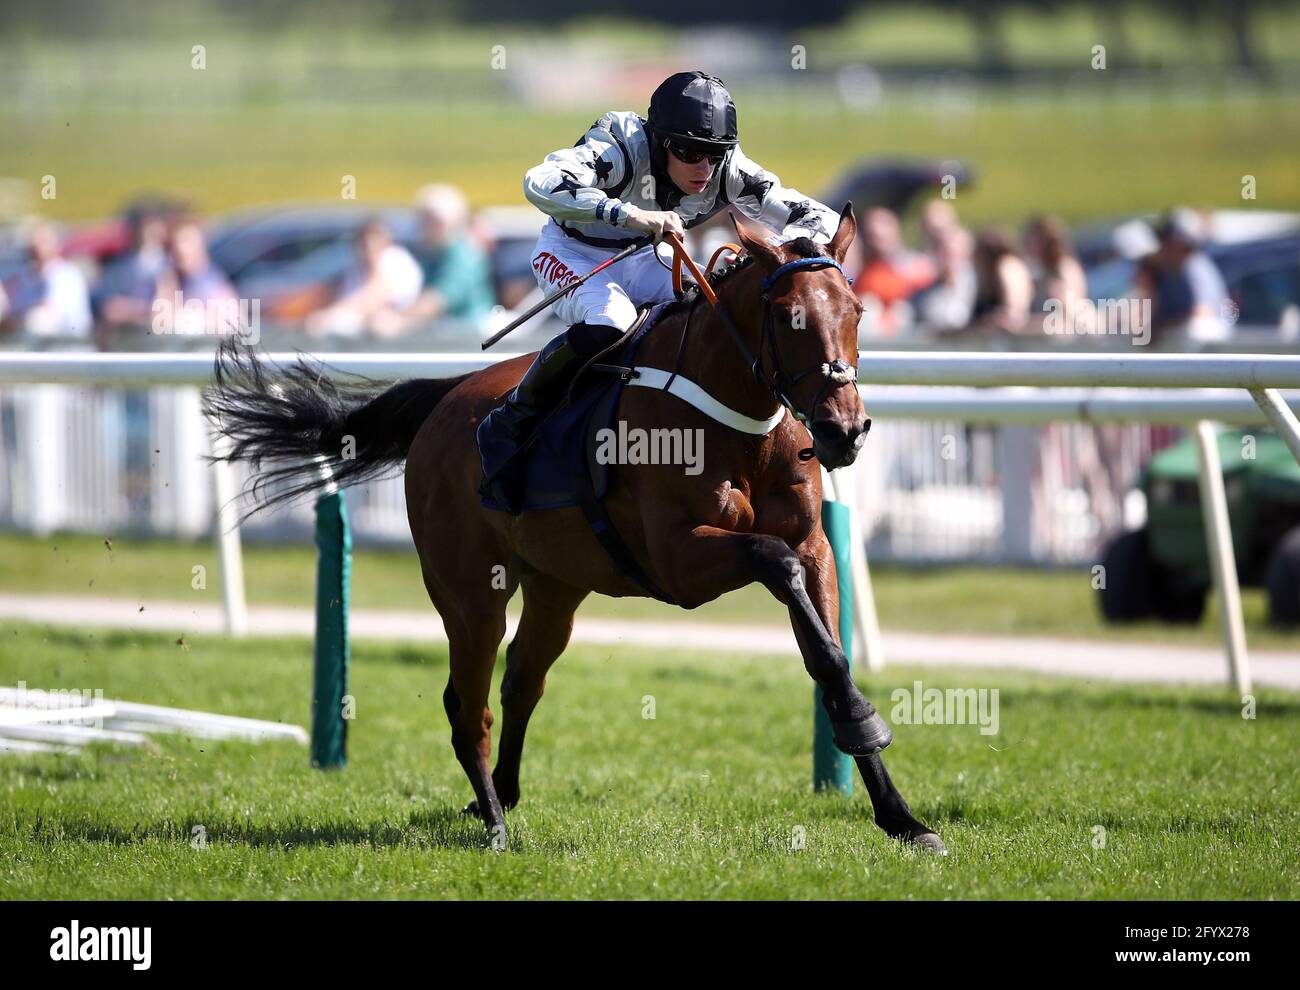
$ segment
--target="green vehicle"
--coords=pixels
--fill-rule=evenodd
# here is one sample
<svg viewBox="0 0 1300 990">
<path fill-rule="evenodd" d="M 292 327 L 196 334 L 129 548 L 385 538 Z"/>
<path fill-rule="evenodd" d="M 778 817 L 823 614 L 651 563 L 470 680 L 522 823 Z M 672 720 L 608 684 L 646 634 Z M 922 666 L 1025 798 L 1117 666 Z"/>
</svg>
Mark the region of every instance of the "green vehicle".
<svg viewBox="0 0 1300 990">
<path fill-rule="evenodd" d="M 1110 622 L 1126 622 L 1152 618 L 1194 625 L 1201 620 L 1212 581 L 1199 493 L 1198 466 L 1194 440 L 1189 437 L 1153 456 L 1138 481 L 1147 501 L 1147 526 L 1120 536 L 1107 547 L 1104 557 L 1105 585 L 1101 595 L 1102 614 Z M 1223 431 L 1218 437 L 1235 559 L 1241 585 L 1267 588 L 1270 620 L 1279 625 L 1300 624 L 1300 467 L 1283 440 L 1274 433 L 1262 431 Z"/>
</svg>

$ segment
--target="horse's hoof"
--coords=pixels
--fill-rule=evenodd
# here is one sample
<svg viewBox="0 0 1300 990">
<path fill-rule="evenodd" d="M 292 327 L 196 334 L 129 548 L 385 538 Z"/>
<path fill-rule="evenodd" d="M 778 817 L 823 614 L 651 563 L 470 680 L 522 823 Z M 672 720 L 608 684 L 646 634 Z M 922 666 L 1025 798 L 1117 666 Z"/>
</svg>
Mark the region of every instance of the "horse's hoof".
<svg viewBox="0 0 1300 990">
<path fill-rule="evenodd" d="M 939 835 L 933 832 L 927 832 L 912 836 L 910 841 L 914 845 L 940 856 L 949 856 L 949 851 Z"/>
<path fill-rule="evenodd" d="M 471 800 L 460 812 L 461 815 L 470 816 L 481 817 L 477 800 Z"/>
<path fill-rule="evenodd" d="M 487 832 L 487 836 L 489 847 L 493 852 L 500 852 L 505 850 L 509 844 L 509 834 L 504 822 L 498 822 L 490 827 Z"/>
<path fill-rule="evenodd" d="M 893 739 L 892 731 L 879 712 L 874 710 L 866 719 L 850 722 L 832 722 L 833 737 L 836 747 L 841 751 L 852 756 L 861 756 L 872 755 L 880 752 L 891 744 Z"/>
</svg>

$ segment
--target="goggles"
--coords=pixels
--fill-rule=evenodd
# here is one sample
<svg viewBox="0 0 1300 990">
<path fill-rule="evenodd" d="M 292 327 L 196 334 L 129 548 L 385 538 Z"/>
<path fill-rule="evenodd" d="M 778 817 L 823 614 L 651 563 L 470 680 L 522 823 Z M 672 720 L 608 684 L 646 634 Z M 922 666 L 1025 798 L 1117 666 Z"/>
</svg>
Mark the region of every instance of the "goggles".
<svg viewBox="0 0 1300 990">
<path fill-rule="evenodd" d="M 723 161 L 726 155 L 726 151 L 711 151 L 705 152 L 671 139 L 664 139 L 664 145 L 673 156 L 685 164 L 696 164 L 707 159 L 710 164 L 715 167 Z"/>
</svg>

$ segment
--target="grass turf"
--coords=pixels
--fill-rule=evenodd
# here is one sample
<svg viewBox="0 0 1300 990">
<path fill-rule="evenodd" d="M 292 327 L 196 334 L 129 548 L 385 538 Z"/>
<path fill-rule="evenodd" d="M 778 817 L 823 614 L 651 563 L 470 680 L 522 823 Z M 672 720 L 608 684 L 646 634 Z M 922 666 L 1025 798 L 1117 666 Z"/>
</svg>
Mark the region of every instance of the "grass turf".
<svg viewBox="0 0 1300 990">
<path fill-rule="evenodd" d="M 1300 834 L 1295 757 L 1300 695 L 1265 691 L 1254 720 L 1244 720 L 1234 700 L 1215 690 L 1102 686 L 1003 673 L 892 670 L 863 684 L 888 715 L 890 691 L 922 675 L 927 686 L 999 688 L 1000 734 L 984 737 L 975 726 L 895 726 L 898 737 L 887 762 L 916 813 L 944 836 L 953 854 L 942 860 L 900 846 L 875 828 L 860 781 L 852 799 L 810 793 L 811 690 L 798 661 L 574 648 L 559 663 L 531 726 L 520 807 L 509 815 L 514 847 L 501 855 L 487 849 L 478 823 L 456 814 L 471 794 L 451 751 L 440 700 L 447 660 L 442 648 L 366 645 L 356 647 L 351 688 L 358 702 L 346 771 L 311 771 L 304 748 L 288 743 L 257 745 L 164 738 L 144 749 L 91 751 L 77 756 L 0 756 L 0 893 L 10 898 L 1294 898 L 1300 893 L 1293 852 Z M 0 630 L 0 683 L 104 690 L 104 695 L 306 723 L 310 649 L 306 641 L 194 638 L 183 646 L 166 637 L 11 626 Z M 655 698 L 656 719 L 642 718 L 646 694 Z M 190 844 L 197 825 L 206 832 L 207 849 Z M 804 831 L 804 849 L 792 849 L 796 828 Z"/>
<path fill-rule="evenodd" d="M 866 156 L 899 154 L 964 159 L 979 171 L 978 183 L 960 192 L 955 205 L 968 223 L 1017 222 L 1033 212 L 1049 211 L 1072 220 L 1161 209 L 1184 202 L 1210 207 L 1300 209 L 1300 178 L 1286 152 L 1300 134 L 1300 104 L 1269 98 L 1243 104 L 1220 100 L 1166 102 L 1150 107 L 1086 95 L 1058 105 L 1027 106 L 992 98 L 959 115 L 902 108 L 862 116 L 791 99 L 745 107 L 745 150 L 790 185 L 817 195 L 852 163 Z M 341 176 L 355 176 L 360 203 L 407 202 L 421 184 L 433 180 L 457 183 L 476 204 L 522 203 L 522 174 L 551 150 L 570 144 L 605 107 L 594 105 L 566 112 L 497 107 L 458 108 L 433 101 L 418 107 L 357 107 L 334 103 L 308 113 L 258 106 L 182 115 L 164 108 L 106 113 L 77 107 L 37 116 L 0 112 L 0 130 L 16 138 L 0 148 L 0 174 L 28 177 L 33 191 L 42 174 L 58 177 L 58 198 L 39 203 L 42 212 L 63 220 L 107 216 L 144 189 L 192 198 L 198 208 L 212 213 L 279 200 L 339 202 Z M 1256 176 L 1259 200 L 1241 202 L 1242 175 Z"/>
<path fill-rule="evenodd" d="M 885 629 L 981 634 L 1060 636 L 1104 641 L 1135 640 L 1209 646 L 1221 645 L 1216 603 L 1211 595 L 1205 621 L 1194 627 L 1173 627 L 1152 622 L 1113 628 L 1102 622 L 1088 571 L 969 566 L 938 568 L 876 566 L 872 575 L 881 623 Z M 0 593 L 112 596 L 133 599 L 146 606 L 158 600 L 220 604 L 219 566 L 214 545 L 111 536 L 111 549 L 101 537 L 69 534 L 46 537 L 0 534 Z M 753 585 L 690 613 L 647 599 L 611 599 L 592 595 L 582 606 L 581 615 L 657 621 L 704 620 L 785 625 L 785 613 L 765 590 Z M 248 600 L 253 605 L 291 605 L 313 608 L 315 553 L 312 547 L 253 545 L 244 548 Z M 414 550 L 386 551 L 364 548 L 354 554 L 352 601 L 355 608 L 429 609 Z M 1266 624 L 1266 598 L 1260 589 L 1245 589 L 1243 599 L 1249 645 L 1262 649 L 1300 649 L 1300 633 L 1280 630 Z M 206 568 L 206 589 L 192 589 L 192 569 L 198 564 Z"/>
</svg>

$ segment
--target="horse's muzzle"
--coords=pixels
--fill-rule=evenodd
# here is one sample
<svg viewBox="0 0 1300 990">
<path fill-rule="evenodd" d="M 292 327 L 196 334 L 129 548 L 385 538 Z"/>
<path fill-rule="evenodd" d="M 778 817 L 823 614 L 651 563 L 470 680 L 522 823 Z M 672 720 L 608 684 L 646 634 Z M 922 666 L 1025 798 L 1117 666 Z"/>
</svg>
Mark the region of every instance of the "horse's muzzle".
<svg viewBox="0 0 1300 990">
<path fill-rule="evenodd" d="M 865 417 L 860 421 L 847 426 L 830 419 L 815 420 L 810 426 L 815 454 L 823 466 L 830 470 L 851 465 L 864 445 L 871 426 L 871 418 Z"/>
</svg>

